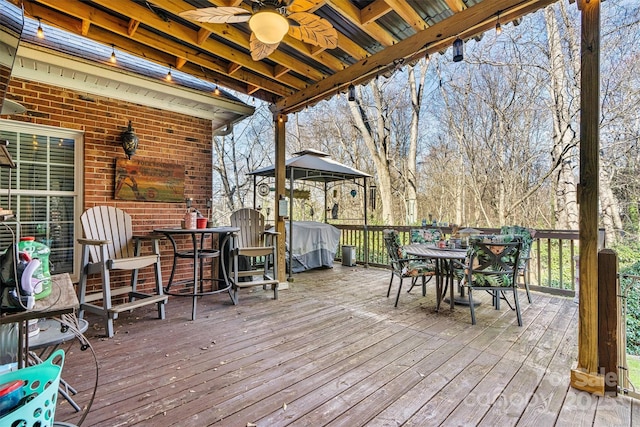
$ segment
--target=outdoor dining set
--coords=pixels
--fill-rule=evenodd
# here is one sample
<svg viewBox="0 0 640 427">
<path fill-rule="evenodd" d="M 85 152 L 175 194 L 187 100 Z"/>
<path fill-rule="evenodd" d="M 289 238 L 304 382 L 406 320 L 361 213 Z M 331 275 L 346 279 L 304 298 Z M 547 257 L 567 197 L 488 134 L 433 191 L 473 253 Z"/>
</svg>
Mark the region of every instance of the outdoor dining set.
<svg viewBox="0 0 640 427">
<path fill-rule="evenodd" d="M 422 290 L 422 295 L 426 297 L 426 284 L 434 277 L 436 294 L 436 311 L 440 310 L 442 302 L 446 300 L 447 291 L 449 294 L 448 301 L 452 310 L 455 303 L 466 305 L 470 308 L 472 324 L 476 325 L 475 307 L 480 303 L 473 299 L 473 291 L 484 290 L 491 294 L 492 303 L 496 310 L 500 310 L 500 303 L 503 299 L 510 308 L 516 312 L 518 325 L 522 327 L 522 319 L 518 295 L 518 287 L 521 283 L 526 291 L 528 302 L 531 303 L 528 275 L 528 266 L 532 242 L 536 231 L 520 226 L 503 226 L 499 234 L 483 235 L 476 230 L 469 232 L 455 230 L 447 241 L 439 228 L 422 228 L 410 230 L 408 244 L 404 244 L 398 231 L 391 229 L 384 230 L 384 239 L 390 263 L 391 273 L 387 294 L 389 298 L 395 276 L 400 279 L 394 306 L 398 306 L 404 278 L 410 279 L 411 285 L 407 292 L 420 283 Z M 455 295 L 456 286 L 459 294 Z"/>
</svg>

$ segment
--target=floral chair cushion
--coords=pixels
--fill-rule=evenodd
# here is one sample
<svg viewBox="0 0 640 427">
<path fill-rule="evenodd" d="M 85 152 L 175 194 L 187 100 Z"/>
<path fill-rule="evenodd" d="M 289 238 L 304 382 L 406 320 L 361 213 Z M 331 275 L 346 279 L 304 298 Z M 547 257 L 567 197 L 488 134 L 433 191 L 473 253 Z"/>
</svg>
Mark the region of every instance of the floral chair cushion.
<svg viewBox="0 0 640 427">
<path fill-rule="evenodd" d="M 514 271 L 517 267 L 518 258 L 520 253 L 521 243 L 520 239 L 515 236 L 503 238 L 510 241 L 486 242 L 471 242 L 469 250 L 470 258 L 472 262 L 471 275 L 467 279 L 467 286 L 478 287 L 511 287 L 515 285 L 515 276 Z M 469 272 L 467 269 L 467 277 Z"/>
<path fill-rule="evenodd" d="M 440 240 L 442 235 L 441 231 L 438 229 L 411 229 L 410 232 L 411 243 L 432 243 Z"/>
<path fill-rule="evenodd" d="M 427 261 L 408 257 L 400 240 L 398 230 L 386 229 L 383 233 L 384 238 L 392 268 L 401 274 L 406 277 L 414 277 L 424 275 L 431 275 L 435 274 L 435 268 L 433 264 Z"/>
<path fill-rule="evenodd" d="M 501 235 L 515 235 L 520 236 L 522 246 L 520 255 L 519 268 L 523 270 L 526 266 L 526 264 L 530 257 L 530 253 L 532 246 L 536 230 L 517 225 L 515 226 L 503 226 L 501 229 Z"/>
</svg>

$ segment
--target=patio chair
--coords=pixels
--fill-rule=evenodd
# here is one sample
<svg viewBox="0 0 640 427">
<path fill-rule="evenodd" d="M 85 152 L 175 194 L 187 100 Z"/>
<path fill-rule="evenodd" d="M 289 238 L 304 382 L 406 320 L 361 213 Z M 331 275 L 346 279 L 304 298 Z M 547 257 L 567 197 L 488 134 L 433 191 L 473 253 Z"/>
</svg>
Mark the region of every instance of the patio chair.
<svg viewBox="0 0 640 427">
<path fill-rule="evenodd" d="M 163 292 L 160 263 L 160 254 L 158 240 L 162 238 L 157 235 L 133 236 L 131 216 L 118 208 L 107 206 L 99 206 L 88 209 L 80 216 L 85 238 L 78 239 L 82 249 L 79 289 L 79 298 L 80 306 L 79 317 L 83 318 L 85 310 L 104 317 L 106 334 L 110 338 L 114 335 L 113 323 L 119 313 L 152 304 L 157 304 L 158 318 L 165 319 L 164 306 L 168 298 Z M 137 290 L 137 286 L 139 269 L 153 266 L 155 275 L 155 293 L 142 293 Z M 113 287 L 110 271 L 130 271 L 131 278 L 129 286 Z M 89 292 L 87 285 L 88 275 L 100 274 L 101 286 L 99 290 Z M 148 255 L 141 255 L 142 241 L 151 243 L 152 253 Z M 128 301 L 124 303 L 112 304 L 112 298 L 123 295 L 128 295 Z M 101 306 L 94 303 L 99 300 L 103 300 Z"/>
<path fill-rule="evenodd" d="M 441 230 L 436 228 L 420 228 L 416 229 L 410 229 L 410 239 L 411 243 L 428 244 L 434 244 L 440 240 L 442 236 Z M 431 259 L 422 259 L 421 261 L 425 263 L 434 273 L 435 276 L 436 268 L 435 261 Z M 409 294 L 413 288 L 417 284 L 417 280 L 412 280 L 411 287 L 407 291 Z M 427 282 L 430 280 L 432 276 L 428 276 Z"/>
<path fill-rule="evenodd" d="M 472 324 L 476 325 L 476 320 L 473 299 L 473 291 L 480 289 L 488 291 L 492 296 L 494 306 L 497 311 L 500 307 L 500 300 L 504 299 L 512 310 L 516 311 L 518 325 L 522 327 L 522 318 L 518 299 L 517 284 L 518 264 L 522 243 L 517 239 L 507 242 L 508 238 L 503 238 L 503 242 L 491 242 L 476 240 L 471 240 L 468 252 L 469 262 L 466 268 L 465 282 L 463 286 L 467 287 Z M 514 306 L 512 306 L 504 293 L 510 289 L 513 293 Z"/>
<path fill-rule="evenodd" d="M 501 229 L 501 235 L 507 235 L 511 234 L 520 236 L 522 240 L 522 246 L 518 268 L 518 276 L 519 284 L 524 285 L 526 291 L 528 302 L 532 303 L 529 286 L 529 274 L 530 254 L 536 230 L 520 226 L 503 226 Z M 521 283 L 520 283 L 520 279 L 522 279 Z"/>
<path fill-rule="evenodd" d="M 238 290 L 241 288 L 257 286 L 271 286 L 274 292 L 274 299 L 278 299 L 278 287 L 279 281 L 277 275 L 276 232 L 265 230 L 265 219 L 260 211 L 248 208 L 243 208 L 232 213 L 230 219 L 232 227 L 239 227 L 239 231 L 233 235 L 229 262 L 223 263 L 225 275 L 234 291 L 232 297 L 234 304 L 238 304 Z M 250 280 L 243 281 L 246 277 Z M 255 280 L 254 276 L 259 276 Z"/>
<path fill-rule="evenodd" d="M 426 297 L 426 287 L 427 277 L 430 278 L 435 275 L 435 269 L 432 263 L 427 262 L 421 259 L 412 258 L 408 258 L 404 251 L 400 241 L 398 232 L 395 230 L 388 229 L 383 231 L 385 245 L 387 249 L 391 271 L 391 275 L 387 295 L 387 299 L 390 295 L 394 277 L 399 277 L 400 281 L 394 307 L 397 307 L 403 283 L 404 278 L 412 278 L 412 288 L 420 277 L 422 286 L 422 295 Z"/>
</svg>

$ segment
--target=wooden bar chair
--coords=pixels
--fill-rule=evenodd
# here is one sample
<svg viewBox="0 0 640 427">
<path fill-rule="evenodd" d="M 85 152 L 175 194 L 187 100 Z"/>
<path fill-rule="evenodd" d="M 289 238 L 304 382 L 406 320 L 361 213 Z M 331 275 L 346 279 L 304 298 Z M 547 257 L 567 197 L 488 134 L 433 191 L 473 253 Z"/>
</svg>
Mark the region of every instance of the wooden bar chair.
<svg viewBox="0 0 640 427">
<path fill-rule="evenodd" d="M 278 288 L 276 242 L 277 232 L 265 230 L 265 219 L 260 211 L 248 208 L 243 208 L 232 213 L 230 220 L 232 226 L 240 229 L 233 237 L 232 247 L 230 251 L 230 261 L 226 264 L 230 269 L 229 273 L 225 275 L 230 282 L 233 292 L 232 298 L 235 305 L 238 301 L 238 290 L 241 288 L 257 286 L 271 286 L 274 292 L 274 299 L 278 299 Z M 241 260 L 245 261 L 246 265 L 242 265 Z"/>
<path fill-rule="evenodd" d="M 154 234 L 143 236 L 133 236 L 131 216 L 122 210 L 108 206 L 98 206 L 89 209 L 82 214 L 81 221 L 85 237 L 77 240 L 82 246 L 82 261 L 79 284 L 79 298 L 80 306 L 79 317 L 82 318 L 85 310 L 103 316 L 105 323 L 106 335 L 111 338 L 114 334 L 113 323 L 119 313 L 152 304 L 157 304 L 158 318 L 165 319 L 164 305 L 169 297 L 163 293 L 160 262 L 159 240 L 164 237 Z M 144 293 L 137 291 L 138 269 L 153 266 L 155 275 L 155 293 Z M 115 288 L 111 282 L 110 270 L 131 271 L 131 280 L 129 285 Z M 99 274 L 101 278 L 101 289 L 94 292 L 87 292 L 87 277 L 94 274 Z M 141 255 L 142 241 L 151 243 L 152 253 L 147 255 Z M 128 302 L 117 304 L 112 304 L 112 297 L 128 295 Z M 102 305 L 94 304 L 101 299 Z"/>
</svg>

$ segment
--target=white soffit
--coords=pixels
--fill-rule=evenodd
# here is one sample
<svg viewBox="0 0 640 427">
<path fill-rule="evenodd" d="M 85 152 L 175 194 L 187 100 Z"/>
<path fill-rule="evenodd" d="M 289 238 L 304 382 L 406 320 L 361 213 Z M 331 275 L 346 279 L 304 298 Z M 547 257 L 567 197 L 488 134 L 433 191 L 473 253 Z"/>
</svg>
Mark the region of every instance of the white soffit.
<svg viewBox="0 0 640 427">
<path fill-rule="evenodd" d="M 219 124 L 233 123 L 254 113 L 254 108 L 243 103 L 214 95 L 209 96 L 199 91 L 156 81 L 121 70 L 97 65 L 83 61 L 75 57 L 20 44 L 11 76 L 34 81 L 151 107 L 211 120 Z"/>
</svg>

